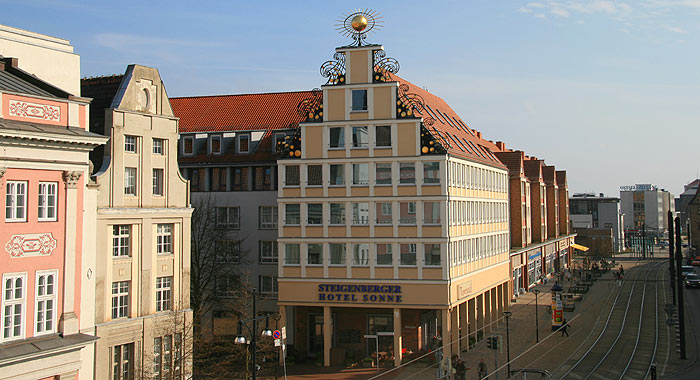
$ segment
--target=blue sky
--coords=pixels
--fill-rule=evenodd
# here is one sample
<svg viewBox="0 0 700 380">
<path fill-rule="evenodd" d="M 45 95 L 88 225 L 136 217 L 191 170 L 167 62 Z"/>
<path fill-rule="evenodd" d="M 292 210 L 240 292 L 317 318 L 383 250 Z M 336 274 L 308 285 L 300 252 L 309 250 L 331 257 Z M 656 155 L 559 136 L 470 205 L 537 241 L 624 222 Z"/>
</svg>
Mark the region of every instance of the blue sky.
<svg viewBox="0 0 700 380">
<path fill-rule="evenodd" d="M 571 193 L 589 191 L 617 195 L 620 184 L 655 183 L 679 195 L 683 184 L 697 177 L 700 167 L 698 156 L 700 137 L 700 62 L 699 36 L 700 0 L 570 1 L 387 1 L 383 2 L 311 1 L 133 1 L 3 0 L 0 23 L 71 40 L 81 58 L 83 77 L 121 73 L 130 62 L 159 68 L 170 96 L 209 95 L 311 89 L 325 83 L 317 68 L 332 56 L 335 47 L 350 42 L 334 31 L 338 18 L 355 8 L 372 8 L 381 13 L 384 27 L 369 36 L 368 41 L 385 45 L 387 55 L 399 59 L 401 76 L 444 98 L 471 127 L 483 132 L 486 139 L 506 141 L 507 147 L 521 149 L 567 171 Z"/>
</svg>

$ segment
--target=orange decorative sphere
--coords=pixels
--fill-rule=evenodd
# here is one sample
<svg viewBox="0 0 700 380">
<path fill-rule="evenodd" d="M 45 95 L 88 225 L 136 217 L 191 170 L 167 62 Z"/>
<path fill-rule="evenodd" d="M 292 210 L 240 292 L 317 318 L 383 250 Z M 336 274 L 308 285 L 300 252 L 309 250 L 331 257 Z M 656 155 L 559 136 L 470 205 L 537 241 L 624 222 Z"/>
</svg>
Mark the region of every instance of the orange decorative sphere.
<svg viewBox="0 0 700 380">
<path fill-rule="evenodd" d="M 424 146 L 423 148 L 422 146 L 422 153 L 428 153 L 429 150 L 428 147 Z"/>
<path fill-rule="evenodd" d="M 352 28 L 356 31 L 359 32 L 363 31 L 368 25 L 368 21 L 366 17 L 362 15 L 356 15 L 356 16 L 352 18 L 351 23 Z"/>
<path fill-rule="evenodd" d="M 296 157 L 300 157 L 301 156 L 301 152 L 302 151 L 298 150 L 294 152 L 294 154 Z"/>
</svg>

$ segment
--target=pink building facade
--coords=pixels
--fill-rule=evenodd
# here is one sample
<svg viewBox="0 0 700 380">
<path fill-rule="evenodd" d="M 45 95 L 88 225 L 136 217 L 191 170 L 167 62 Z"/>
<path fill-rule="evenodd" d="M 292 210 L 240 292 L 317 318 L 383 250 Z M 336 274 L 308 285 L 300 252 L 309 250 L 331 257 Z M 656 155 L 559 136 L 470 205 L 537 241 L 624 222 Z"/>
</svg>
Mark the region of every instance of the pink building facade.
<svg viewBox="0 0 700 380">
<path fill-rule="evenodd" d="M 86 227 L 86 215 L 92 207 L 87 202 L 95 198 L 89 184 L 90 166 L 88 153 L 97 146 L 104 144 L 108 138 L 87 131 L 89 99 L 80 98 L 39 79 L 37 74 L 22 70 L 21 59 L 0 57 L 0 181 L 0 262 L 1 292 L 0 303 L 0 377 L 16 379 L 78 379 L 96 338 L 88 333 L 92 310 L 81 310 L 83 292 L 93 275 L 87 256 L 95 254 L 86 243 L 93 238 L 84 237 Z"/>
</svg>

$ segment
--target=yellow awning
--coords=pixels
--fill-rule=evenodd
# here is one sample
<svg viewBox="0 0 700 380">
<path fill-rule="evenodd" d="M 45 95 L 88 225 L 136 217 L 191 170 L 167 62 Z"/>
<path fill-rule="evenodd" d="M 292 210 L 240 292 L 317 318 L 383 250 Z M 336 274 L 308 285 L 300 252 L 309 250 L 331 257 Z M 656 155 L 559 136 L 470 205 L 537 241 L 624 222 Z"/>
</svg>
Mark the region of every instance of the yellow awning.
<svg viewBox="0 0 700 380">
<path fill-rule="evenodd" d="M 589 250 L 589 248 L 575 243 L 573 243 L 570 245 L 574 248 L 585 252 Z"/>
</svg>

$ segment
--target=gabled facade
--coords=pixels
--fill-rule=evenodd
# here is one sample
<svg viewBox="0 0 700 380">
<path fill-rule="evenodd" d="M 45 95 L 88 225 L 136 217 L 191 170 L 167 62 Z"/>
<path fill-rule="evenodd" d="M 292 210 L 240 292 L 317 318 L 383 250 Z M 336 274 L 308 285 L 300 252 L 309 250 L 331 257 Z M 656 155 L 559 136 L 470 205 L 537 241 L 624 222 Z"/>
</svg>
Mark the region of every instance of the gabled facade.
<svg viewBox="0 0 700 380">
<path fill-rule="evenodd" d="M 534 159 L 524 160 L 525 173 L 530 183 L 530 192 L 532 223 L 532 243 L 540 243 L 547 240 L 547 215 L 546 186 L 543 178 L 542 171 L 543 161 Z"/>
<path fill-rule="evenodd" d="M 186 378 L 191 376 L 191 348 L 192 326 L 189 305 L 190 261 L 190 220 L 192 211 L 187 182 L 180 174 L 177 163 L 178 120 L 173 114 L 163 83 L 156 69 L 137 65 L 129 65 L 124 75 L 83 79 L 81 84 L 83 96 L 93 97 L 103 108 L 93 107 L 101 133 L 110 138 L 102 157 L 94 157 L 101 162 L 100 169 L 93 176 L 99 191 L 96 216 L 97 256 L 93 275 L 96 279 L 94 306 L 96 333 L 100 338 L 96 346 L 94 379 L 123 380 L 138 378 Z"/>
<path fill-rule="evenodd" d="M 87 154 L 95 147 L 104 144 L 107 138 L 88 131 L 88 117 L 89 100 L 66 92 L 65 88 L 76 89 L 79 60 L 68 41 L 0 25 L 0 45 L 9 57 L 0 57 L 0 191 L 0 206 L 3 211 L 0 220 L 0 303 L 0 377 L 11 379 L 91 379 L 95 337 L 91 298 L 94 281 L 94 225 L 92 221 L 96 193 L 89 183 L 90 165 Z M 46 62 L 60 63 L 64 66 L 49 66 Z"/>
</svg>

